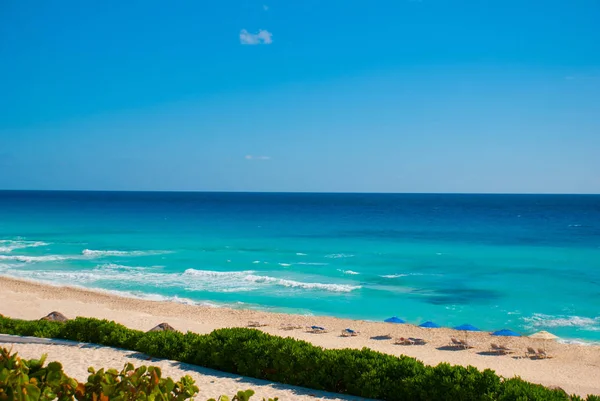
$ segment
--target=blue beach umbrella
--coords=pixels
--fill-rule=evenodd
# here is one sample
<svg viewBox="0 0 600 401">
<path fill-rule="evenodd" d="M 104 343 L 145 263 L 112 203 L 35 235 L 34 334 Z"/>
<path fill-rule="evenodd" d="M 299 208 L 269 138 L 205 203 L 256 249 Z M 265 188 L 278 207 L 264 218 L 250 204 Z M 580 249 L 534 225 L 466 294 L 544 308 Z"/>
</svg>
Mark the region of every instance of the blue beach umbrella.
<svg viewBox="0 0 600 401">
<path fill-rule="evenodd" d="M 441 326 L 433 322 L 429 321 L 423 323 L 418 327 L 429 328 L 440 328 Z"/>
<path fill-rule="evenodd" d="M 522 335 L 510 329 L 503 329 L 492 333 L 491 335 L 494 336 L 510 336 L 519 337 Z"/>
<path fill-rule="evenodd" d="M 480 329 L 470 324 L 465 324 L 458 326 L 454 327 L 455 330 L 466 331 L 481 331 Z"/>
<path fill-rule="evenodd" d="M 404 320 L 399 318 L 395 316 L 384 320 L 384 322 L 389 323 L 391 323 L 402 324 L 406 322 Z"/>
</svg>

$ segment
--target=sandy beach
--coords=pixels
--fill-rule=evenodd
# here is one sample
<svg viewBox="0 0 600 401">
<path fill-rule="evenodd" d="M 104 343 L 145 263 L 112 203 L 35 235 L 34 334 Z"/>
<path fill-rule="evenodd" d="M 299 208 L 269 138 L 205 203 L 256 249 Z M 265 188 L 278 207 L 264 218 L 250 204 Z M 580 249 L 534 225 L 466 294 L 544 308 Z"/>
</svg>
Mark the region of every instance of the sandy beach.
<svg viewBox="0 0 600 401">
<path fill-rule="evenodd" d="M 38 319 L 53 311 L 59 311 L 70 318 L 81 316 L 110 319 L 135 329 L 148 330 L 162 322 L 167 322 L 178 330 L 208 333 L 217 328 L 247 326 L 249 321 L 258 321 L 267 325 L 259 329 L 271 334 L 302 339 L 326 348 L 358 348 L 367 347 L 387 354 L 412 356 L 431 366 L 443 362 L 459 365 L 471 365 L 480 369 L 491 368 L 504 377 L 519 376 L 526 380 L 548 386 L 557 386 L 568 392 L 583 395 L 600 393 L 600 347 L 546 342 L 520 337 L 492 337 L 487 333 L 469 333 L 468 340 L 475 348 L 457 351 L 446 348 L 451 337 L 464 338 L 464 334 L 450 329 L 425 329 L 410 325 L 348 320 L 331 317 L 291 315 L 143 300 L 116 296 L 108 293 L 69 287 L 58 287 L 0 277 L 0 314 L 20 319 Z M 201 395 L 207 397 L 232 393 L 239 389 L 254 388 L 259 396 L 279 397 L 283 399 L 315 399 L 315 395 L 329 399 L 330 395 L 249 379 L 166 361 L 152 361 L 164 369 L 165 373 L 174 377 L 192 372 L 201 389 Z M 139 357 L 130 352 L 101 347 L 87 347 L 39 344 L 13 344 L 14 349 L 27 358 L 49 353 L 49 358 L 63 362 L 66 372 L 77 378 L 84 378 L 88 365 L 119 368 L 129 359 L 138 358 L 134 363 L 140 364 Z M 284 331 L 280 327 L 284 322 L 304 327 L 312 325 L 324 326 L 329 332 L 321 334 L 308 333 L 303 329 Z M 534 360 L 523 357 L 527 347 L 545 347 L 552 359 Z M 396 337 L 416 337 L 425 339 L 428 344 L 408 346 L 393 344 Z M 512 355 L 489 355 L 490 343 L 507 346 L 514 351 Z M 361 335 L 354 337 L 341 337 L 340 333 L 345 327 L 359 331 Z"/>
</svg>

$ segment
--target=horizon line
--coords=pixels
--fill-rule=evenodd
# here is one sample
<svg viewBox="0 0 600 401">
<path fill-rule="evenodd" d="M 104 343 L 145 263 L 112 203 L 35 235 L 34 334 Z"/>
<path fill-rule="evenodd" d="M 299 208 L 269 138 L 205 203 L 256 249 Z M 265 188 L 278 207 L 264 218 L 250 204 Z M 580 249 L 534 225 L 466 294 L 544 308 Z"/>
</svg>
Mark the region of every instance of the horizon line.
<svg viewBox="0 0 600 401">
<path fill-rule="evenodd" d="M 115 190 L 93 189 L 0 189 L 0 192 L 61 192 L 102 193 L 100 192 L 109 193 L 190 193 L 239 194 L 328 194 L 351 195 L 449 195 L 533 195 L 564 196 L 599 196 L 600 193 L 563 193 L 543 192 L 539 193 L 533 192 L 368 192 L 335 191 L 331 192 L 321 191 L 247 191 L 225 190 Z"/>
</svg>

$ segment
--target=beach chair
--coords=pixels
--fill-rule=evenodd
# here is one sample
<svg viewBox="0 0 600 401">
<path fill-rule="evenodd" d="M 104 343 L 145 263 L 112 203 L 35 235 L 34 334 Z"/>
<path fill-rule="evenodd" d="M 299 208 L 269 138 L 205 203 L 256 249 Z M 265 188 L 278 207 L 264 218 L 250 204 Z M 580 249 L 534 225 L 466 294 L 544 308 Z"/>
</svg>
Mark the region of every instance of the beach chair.
<svg viewBox="0 0 600 401">
<path fill-rule="evenodd" d="M 531 358 L 538 357 L 538 355 L 534 348 L 530 347 L 528 347 L 526 352 L 525 355 L 526 357 Z"/>
<path fill-rule="evenodd" d="M 319 334 L 326 333 L 327 331 L 324 327 L 318 326 L 309 326 L 311 327 L 307 327 L 307 332 L 315 334 Z"/>
<path fill-rule="evenodd" d="M 419 338 L 413 338 L 411 337 L 407 339 L 411 341 L 412 341 L 413 344 L 411 345 L 425 345 L 426 343 L 427 342 L 423 339 Z"/>
<path fill-rule="evenodd" d="M 247 327 L 255 327 L 253 328 L 268 326 L 266 325 L 268 324 L 257 321 L 249 321 Z"/>
<path fill-rule="evenodd" d="M 496 344 L 491 344 L 491 352 L 497 354 L 501 355 L 505 355 L 511 353 L 512 351 L 508 348 L 504 346 L 500 346 Z"/>
<path fill-rule="evenodd" d="M 510 354 L 514 352 L 509 348 L 505 346 L 501 345 L 499 347 L 503 352 L 505 354 Z"/>
<path fill-rule="evenodd" d="M 342 334 L 341 334 L 343 337 L 358 336 L 360 333 L 354 330 L 348 328 L 343 330 L 342 329 Z"/>
<path fill-rule="evenodd" d="M 301 329 L 302 327 L 303 326 L 296 325 L 289 323 L 283 323 L 280 325 L 280 329 L 288 331 L 296 329 Z"/>
<path fill-rule="evenodd" d="M 452 337 L 451 339 L 451 343 L 449 345 L 450 347 L 459 348 L 465 348 L 465 344 L 462 341 Z"/>
<path fill-rule="evenodd" d="M 546 359 L 550 358 L 546 352 L 546 351 L 542 349 L 538 349 L 537 356 L 540 359 Z"/>
</svg>

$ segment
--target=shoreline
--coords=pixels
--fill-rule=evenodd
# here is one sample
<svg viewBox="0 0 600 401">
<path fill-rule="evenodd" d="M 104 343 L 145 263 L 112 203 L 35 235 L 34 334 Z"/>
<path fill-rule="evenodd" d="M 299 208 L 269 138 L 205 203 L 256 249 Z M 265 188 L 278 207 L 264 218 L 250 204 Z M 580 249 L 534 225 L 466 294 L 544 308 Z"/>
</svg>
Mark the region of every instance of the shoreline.
<svg viewBox="0 0 600 401">
<path fill-rule="evenodd" d="M 246 327 L 249 321 L 257 321 L 268 324 L 260 329 L 270 334 L 304 340 L 325 348 L 358 348 L 367 347 L 377 351 L 394 355 L 405 355 L 416 358 L 429 365 L 435 365 L 445 362 L 455 365 L 471 365 L 481 369 L 490 368 L 506 378 L 519 376 L 525 380 L 549 386 L 557 386 L 579 395 L 600 394 L 600 346 L 543 342 L 525 337 L 492 337 L 486 332 L 468 333 L 468 340 L 476 346 L 471 350 L 451 351 L 446 348 L 451 337 L 464 338 L 464 334 L 448 328 L 426 329 L 408 324 L 393 324 L 360 320 L 343 319 L 329 316 L 306 316 L 246 309 L 236 309 L 125 297 L 108 292 L 84 289 L 80 287 L 58 286 L 0 276 L 0 313 L 10 317 L 31 320 L 38 319 L 53 311 L 58 311 L 70 318 L 82 316 L 113 320 L 128 327 L 146 331 L 164 321 L 181 331 L 191 331 L 202 334 L 224 327 Z M 534 360 L 513 357 L 523 355 L 528 346 L 538 349 L 545 346 L 552 359 Z M 289 331 L 281 330 L 280 324 L 288 323 L 303 327 L 315 325 L 327 328 L 329 333 L 319 334 L 308 333 L 303 329 Z M 492 342 L 509 347 L 515 352 L 512 356 L 491 356 L 488 351 Z M 393 340 L 398 337 L 414 337 L 426 339 L 427 344 L 422 346 L 395 345 Z M 340 332 L 348 327 L 361 333 L 358 337 L 341 337 Z"/>
<path fill-rule="evenodd" d="M 170 303 L 202 308 L 239 310 L 243 311 L 282 315 L 287 316 L 300 316 L 317 319 L 320 318 L 329 318 L 348 321 L 371 323 L 384 323 L 380 320 L 373 320 L 360 318 L 342 317 L 325 314 L 301 313 L 292 309 L 286 312 L 285 308 L 281 308 L 243 302 L 229 303 L 220 303 L 216 301 L 207 300 L 197 301 L 187 298 L 182 298 L 175 296 L 170 297 L 152 293 L 144 293 L 138 294 L 126 291 L 112 290 L 100 288 L 90 288 L 82 286 L 48 282 L 39 280 L 32 280 L 0 274 L 0 283 L 4 280 L 25 283 L 33 285 L 38 285 L 42 287 L 50 287 L 62 289 L 67 289 L 84 293 L 91 293 L 106 297 L 114 297 L 140 301 L 164 303 Z M 555 342 L 561 344 L 583 346 L 600 347 L 600 341 L 596 341 L 577 338 L 568 338 L 558 337 Z M 443 326 L 438 329 L 449 330 L 460 336 L 461 332 L 449 327 Z M 408 322 L 404 323 L 407 326 L 417 327 L 419 325 Z M 493 331 L 487 331 L 482 329 L 481 333 L 490 333 Z M 532 333 L 524 334 L 521 333 L 523 338 Z"/>
</svg>

